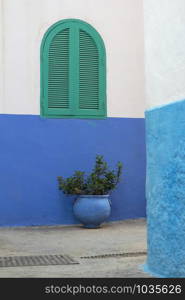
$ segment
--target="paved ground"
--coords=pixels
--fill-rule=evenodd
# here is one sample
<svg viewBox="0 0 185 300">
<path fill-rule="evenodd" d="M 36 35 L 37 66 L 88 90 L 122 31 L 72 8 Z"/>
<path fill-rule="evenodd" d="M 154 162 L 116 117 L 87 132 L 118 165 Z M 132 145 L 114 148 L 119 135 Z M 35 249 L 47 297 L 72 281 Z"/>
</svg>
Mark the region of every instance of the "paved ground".
<svg viewBox="0 0 185 300">
<path fill-rule="evenodd" d="M 0 267 L 0 278 L 15 277 L 21 278 L 25 277 L 29 278 L 34 277 L 61 278 L 68 277 L 90 278 L 97 277 L 119 277 L 123 278 L 134 277 L 150 277 L 150 275 L 145 273 L 141 270 L 141 265 L 146 261 L 146 255 L 140 253 L 139 255 L 133 254 L 127 257 L 123 256 L 91 258 L 81 258 L 85 256 L 95 256 L 109 254 L 134 253 L 137 252 L 146 252 L 146 224 L 144 219 L 139 219 L 135 220 L 129 220 L 105 224 L 99 229 L 85 229 L 80 226 L 58 226 L 36 227 L 28 227 L 0 228 L 0 256 L 11 256 L 55 254 L 68 254 L 79 262 L 79 264 L 73 265 L 67 265 L 20 267 Z"/>
</svg>

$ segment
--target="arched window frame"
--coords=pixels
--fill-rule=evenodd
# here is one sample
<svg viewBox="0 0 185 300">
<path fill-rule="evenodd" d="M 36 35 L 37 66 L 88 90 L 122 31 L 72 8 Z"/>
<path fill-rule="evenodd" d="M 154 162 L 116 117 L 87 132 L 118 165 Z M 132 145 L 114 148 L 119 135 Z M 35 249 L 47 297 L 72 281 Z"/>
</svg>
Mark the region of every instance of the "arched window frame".
<svg viewBox="0 0 185 300">
<path fill-rule="evenodd" d="M 41 94 L 40 92 L 41 100 L 41 114 L 43 117 L 54 118 L 105 118 L 107 114 L 106 101 L 106 53 L 104 43 L 100 35 L 96 30 L 96 29 L 89 24 L 81 20 L 75 19 L 66 19 L 58 22 L 52 25 L 47 31 L 44 35 L 41 46 L 40 56 L 41 62 L 41 67 L 40 71 L 41 79 Z M 70 109 L 65 110 L 60 108 L 50 109 L 48 107 L 48 98 L 47 94 L 48 86 L 48 61 L 49 49 L 51 42 L 58 32 L 67 28 L 70 28 L 69 55 L 69 74 L 70 72 L 69 81 L 70 85 L 69 89 L 69 93 Z M 98 93 L 99 95 L 99 105 L 98 109 L 79 109 L 79 40 L 79 35 L 78 33 L 80 29 L 86 32 L 91 36 L 95 43 L 98 50 L 99 87 Z M 74 68 L 74 60 L 78 62 L 78 63 Z"/>
</svg>

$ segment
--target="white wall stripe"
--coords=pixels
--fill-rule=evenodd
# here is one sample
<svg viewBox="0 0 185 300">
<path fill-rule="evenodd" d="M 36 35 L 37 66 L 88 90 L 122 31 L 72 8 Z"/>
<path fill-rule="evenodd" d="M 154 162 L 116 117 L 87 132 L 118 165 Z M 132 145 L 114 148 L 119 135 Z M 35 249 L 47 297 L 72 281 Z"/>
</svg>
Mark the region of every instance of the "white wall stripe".
<svg viewBox="0 0 185 300">
<path fill-rule="evenodd" d="M 108 117 L 144 117 L 144 59 L 143 28 L 143 15 L 142 0 L 100 0 L 39 0 L 35 1 L 27 0 L 5 0 L 3 14 L 4 18 L 4 46 L 3 61 L 0 63 L 4 65 L 4 83 L 2 83 L 4 88 L 4 96 L 1 94 L 0 107 L 0 113 L 15 114 L 34 114 L 38 115 L 40 111 L 40 45 L 43 35 L 49 26 L 59 20 L 67 18 L 78 18 L 88 22 L 96 28 L 102 36 L 106 45 L 107 55 L 107 89 Z"/>
<path fill-rule="evenodd" d="M 147 109 L 170 103 L 174 101 L 185 99 L 185 37 L 185 0 L 180 0 L 176 1 L 170 0 L 144 0 L 145 37 L 145 63 L 146 85 L 146 95 Z"/>
</svg>

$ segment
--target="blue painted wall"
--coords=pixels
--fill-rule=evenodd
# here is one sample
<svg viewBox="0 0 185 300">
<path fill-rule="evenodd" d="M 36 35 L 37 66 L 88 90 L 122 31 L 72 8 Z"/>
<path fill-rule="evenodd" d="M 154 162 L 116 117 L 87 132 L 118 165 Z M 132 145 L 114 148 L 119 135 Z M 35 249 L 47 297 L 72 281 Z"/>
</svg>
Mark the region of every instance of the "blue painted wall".
<svg viewBox="0 0 185 300">
<path fill-rule="evenodd" d="M 58 189 L 56 177 L 59 175 L 69 176 L 76 170 L 90 171 L 94 164 L 96 154 L 102 154 L 112 168 L 114 168 L 118 160 L 122 161 L 124 166 L 122 178 L 116 190 L 112 194 L 112 213 L 109 219 L 110 221 L 131 218 L 145 217 L 145 138 L 144 119 L 138 118 L 108 118 L 104 120 L 60 119 L 46 119 L 31 115 L 0 115 L 0 226 L 42 225 L 67 224 L 77 223 L 72 214 L 72 207 L 73 197 L 65 196 Z"/>
<path fill-rule="evenodd" d="M 148 234 L 148 254 L 147 263 L 144 269 L 159 277 L 185 277 L 185 100 L 183 100 L 151 110 L 146 112 L 147 152 L 147 186 L 146 184 L 147 206 Z"/>
</svg>

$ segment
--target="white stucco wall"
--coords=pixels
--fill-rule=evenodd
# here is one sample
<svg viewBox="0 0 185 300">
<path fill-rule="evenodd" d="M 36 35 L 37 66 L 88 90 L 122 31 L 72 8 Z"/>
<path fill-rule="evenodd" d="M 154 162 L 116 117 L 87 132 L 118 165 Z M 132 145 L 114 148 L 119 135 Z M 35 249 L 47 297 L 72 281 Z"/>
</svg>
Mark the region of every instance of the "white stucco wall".
<svg viewBox="0 0 185 300">
<path fill-rule="evenodd" d="M 147 108 L 151 108 L 157 106 L 180 100 L 185 99 L 185 0 L 144 0 L 145 46 L 145 62 L 146 84 L 146 98 Z"/>
<path fill-rule="evenodd" d="M 0 77 L 2 88 L 0 106 L 0 113 L 13 114 L 40 114 L 40 46 L 43 35 L 48 28 L 50 26 L 57 21 L 67 18 L 79 18 L 93 25 L 99 32 L 104 40 L 107 53 L 107 95 L 108 117 L 144 117 L 144 62 L 143 23 L 143 13 L 142 0 L 35 0 L 0 0 L 3 5 L 3 18 L 1 21 L 3 28 L 4 35 L 1 36 L 1 50 L 0 69 L 3 70 L 3 81 Z"/>
</svg>

